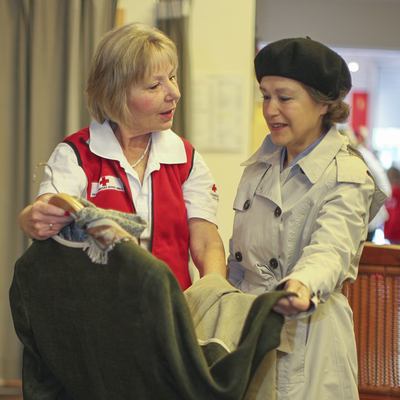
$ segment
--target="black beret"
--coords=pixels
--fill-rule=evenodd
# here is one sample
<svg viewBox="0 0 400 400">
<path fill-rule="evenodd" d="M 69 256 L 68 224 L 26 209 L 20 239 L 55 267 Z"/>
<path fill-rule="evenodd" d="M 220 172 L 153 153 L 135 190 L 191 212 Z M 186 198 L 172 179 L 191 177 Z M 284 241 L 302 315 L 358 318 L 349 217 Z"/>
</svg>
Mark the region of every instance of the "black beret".
<svg viewBox="0 0 400 400">
<path fill-rule="evenodd" d="M 341 90 L 349 92 L 352 86 L 351 81 L 351 75 L 346 63 L 341 56 L 326 46 L 307 37 L 308 38 L 295 38 L 283 39 L 269 44 L 259 51 L 254 60 L 256 76 L 259 83 L 264 76 L 280 76 L 296 80 L 314 88 L 333 99 L 338 98 Z"/>
</svg>

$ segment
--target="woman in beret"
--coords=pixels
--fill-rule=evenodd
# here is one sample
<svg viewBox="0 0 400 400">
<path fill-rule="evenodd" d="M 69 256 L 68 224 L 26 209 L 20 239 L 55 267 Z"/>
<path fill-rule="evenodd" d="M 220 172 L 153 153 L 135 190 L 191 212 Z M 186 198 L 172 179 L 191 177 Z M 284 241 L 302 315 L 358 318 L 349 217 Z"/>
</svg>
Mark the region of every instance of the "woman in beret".
<svg viewBox="0 0 400 400">
<path fill-rule="evenodd" d="M 246 293 L 260 294 L 274 290 L 289 290 L 294 295 L 280 300 L 273 309 L 285 316 L 285 323 L 276 357 L 277 395 L 278 400 L 312 399 L 337 400 L 357 399 L 357 357 L 351 310 L 346 298 L 341 292 L 344 281 L 352 282 L 356 279 L 358 263 L 367 234 L 368 221 L 372 219 L 387 197 L 375 184 L 372 176 L 362 158 L 350 145 L 348 139 L 336 130 L 335 125 L 348 119 L 349 107 L 343 101 L 351 87 L 351 76 L 345 61 L 336 53 L 324 45 L 308 38 L 281 39 L 264 47 L 255 57 L 255 70 L 263 100 L 263 114 L 270 132 L 257 152 L 242 164 L 245 168 L 234 203 L 235 215 L 233 233 L 230 243 L 229 276 L 230 282 Z"/>
<path fill-rule="evenodd" d="M 149 222 L 140 239 L 140 245 L 168 264 L 180 283 L 183 290 L 192 284 L 188 268 L 189 250 L 201 277 L 214 270 L 226 276 L 226 266 L 223 245 L 217 230 L 216 219 L 218 199 L 213 178 L 203 159 L 194 149 L 191 144 L 171 131 L 175 109 L 181 96 L 176 79 L 178 60 L 175 44 L 159 30 L 137 23 L 133 23 L 116 28 L 105 35 L 95 51 L 88 77 L 86 91 L 89 110 L 93 118 L 91 125 L 68 137 L 58 145 L 48 161 L 52 174 L 47 170 L 36 201 L 24 209 L 19 218 L 21 228 L 29 238 L 44 240 L 56 234 L 74 219 L 47 202 L 57 191 L 87 199 L 98 207 L 137 214 Z"/>
</svg>

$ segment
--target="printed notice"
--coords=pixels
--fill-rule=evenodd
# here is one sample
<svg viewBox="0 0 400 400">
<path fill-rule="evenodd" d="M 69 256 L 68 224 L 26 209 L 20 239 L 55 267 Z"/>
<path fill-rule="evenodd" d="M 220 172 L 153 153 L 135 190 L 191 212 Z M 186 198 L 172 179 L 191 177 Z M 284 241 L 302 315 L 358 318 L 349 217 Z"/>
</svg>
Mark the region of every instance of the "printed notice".
<svg viewBox="0 0 400 400">
<path fill-rule="evenodd" d="M 243 112 L 244 108 L 243 99 L 243 77 L 234 75 L 197 75 L 192 81 L 191 94 L 192 122 L 190 140 L 198 152 L 241 152 L 243 145 L 243 136 L 246 134 L 243 131 Z"/>
</svg>

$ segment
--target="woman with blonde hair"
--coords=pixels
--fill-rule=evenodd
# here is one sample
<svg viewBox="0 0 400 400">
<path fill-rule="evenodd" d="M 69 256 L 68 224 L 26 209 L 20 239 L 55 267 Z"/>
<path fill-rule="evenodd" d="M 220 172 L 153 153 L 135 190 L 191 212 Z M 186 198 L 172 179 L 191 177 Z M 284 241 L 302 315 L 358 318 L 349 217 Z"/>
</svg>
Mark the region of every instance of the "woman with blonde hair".
<svg viewBox="0 0 400 400">
<path fill-rule="evenodd" d="M 159 30 L 135 23 L 116 28 L 105 35 L 95 51 L 88 77 L 86 90 L 88 106 L 93 118 L 91 125 L 68 137 L 58 145 L 48 161 L 52 174 L 46 168 L 46 174 L 41 184 L 37 200 L 22 211 L 19 221 L 20 226 L 29 238 L 44 240 L 56 234 L 73 220 L 71 216 L 47 202 L 57 191 L 74 196 L 85 198 L 98 207 L 129 213 L 136 213 L 149 222 L 140 239 L 140 245 L 168 264 L 180 283 L 183 290 L 190 286 L 191 280 L 188 267 L 189 251 L 201 276 L 216 270 L 225 276 L 225 265 L 223 245 L 217 230 L 216 214 L 218 201 L 214 179 L 202 158 L 194 149 L 191 144 L 171 131 L 174 114 L 180 95 L 176 79 L 178 60 L 175 44 Z"/>
</svg>

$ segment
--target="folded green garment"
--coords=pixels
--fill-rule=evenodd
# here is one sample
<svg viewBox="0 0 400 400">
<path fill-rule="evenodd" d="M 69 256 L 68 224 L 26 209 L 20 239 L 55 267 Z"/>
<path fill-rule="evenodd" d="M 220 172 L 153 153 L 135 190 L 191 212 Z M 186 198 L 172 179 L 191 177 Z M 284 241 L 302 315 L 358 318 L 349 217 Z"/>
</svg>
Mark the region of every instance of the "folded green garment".
<svg viewBox="0 0 400 400">
<path fill-rule="evenodd" d="M 192 317 L 178 282 L 166 264 L 132 242 L 118 243 L 108 255 L 108 264 L 101 265 L 91 262 L 81 247 L 70 247 L 51 238 L 45 241 L 35 241 L 17 262 L 10 292 L 10 300 L 15 329 L 24 346 L 23 376 L 24 399 L 122 400 L 126 399 L 151 400 L 157 399 L 208 400 L 218 399 L 235 400 L 242 399 L 256 370 L 268 352 L 278 346 L 283 317 L 270 310 L 279 298 L 289 294 L 285 292 L 272 292 L 257 297 L 249 311 L 237 349 L 229 353 L 218 341 L 209 343 L 203 350 L 198 343 Z"/>
</svg>

